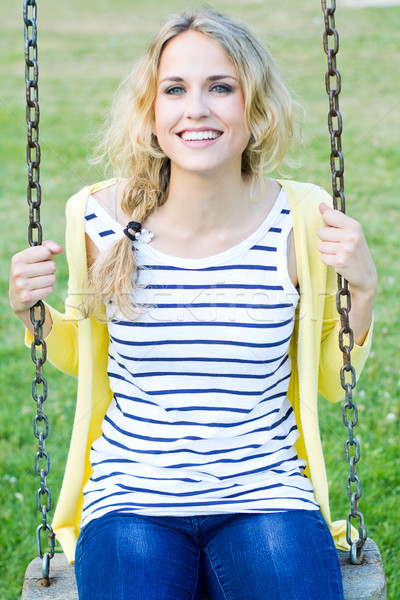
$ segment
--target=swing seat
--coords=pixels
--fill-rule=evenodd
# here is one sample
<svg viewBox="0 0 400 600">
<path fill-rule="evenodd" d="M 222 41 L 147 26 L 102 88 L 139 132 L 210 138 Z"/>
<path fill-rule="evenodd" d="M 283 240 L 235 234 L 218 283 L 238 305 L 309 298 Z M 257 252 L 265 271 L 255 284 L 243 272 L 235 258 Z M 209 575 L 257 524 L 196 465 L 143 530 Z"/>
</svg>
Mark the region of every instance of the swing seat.
<svg viewBox="0 0 400 600">
<path fill-rule="evenodd" d="M 380 553 L 376 544 L 369 537 L 364 547 L 364 559 L 362 565 L 354 565 L 349 562 L 348 552 L 338 550 L 342 574 L 345 600 L 387 600 L 385 577 Z M 58 552 L 50 562 L 50 586 L 46 588 L 41 586 L 42 574 L 41 576 L 42 563 L 41 559 L 37 558 L 31 561 L 27 568 L 23 587 L 21 600 L 78 600 L 78 595 L 74 573 L 74 567 L 68 564 L 64 555 Z M 202 600 L 208 600 L 208 596 L 204 595 Z"/>
</svg>

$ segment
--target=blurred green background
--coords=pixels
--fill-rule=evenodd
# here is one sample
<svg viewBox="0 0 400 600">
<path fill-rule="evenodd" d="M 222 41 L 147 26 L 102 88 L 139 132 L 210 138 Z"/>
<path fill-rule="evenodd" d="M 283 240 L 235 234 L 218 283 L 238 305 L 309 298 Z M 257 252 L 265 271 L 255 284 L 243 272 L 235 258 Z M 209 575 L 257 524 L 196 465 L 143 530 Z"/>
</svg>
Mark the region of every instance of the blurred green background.
<svg viewBox="0 0 400 600">
<path fill-rule="evenodd" d="M 340 105 L 344 120 L 345 184 L 348 213 L 362 222 L 378 268 L 380 283 L 375 312 L 376 320 L 373 352 L 357 387 L 356 400 L 361 418 L 355 434 L 361 443 L 361 461 L 357 469 L 364 487 L 360 504 L 370 535 L 379 544 L 387 575 L 389 600 L 400 598 L 399 547 L 399 521 L 400 477 L 398 468 L 400 404 L 399 348 L 400 344 L 400 294 L 398 180 L 400 119 L 399 112 L 400 6 L 363 7 L 360 0 L 339 3 L 335 18 L 340 37 L 338 61 L 343 87 Z M 64 208 L 67 198 L 80 188 L 105 177 L 103 172 L 86 161 L 98 126 L 106 116 L 114 90 L 166 14 L 197 5 L 175 0 L 113 0 L 55 2 L 51 0 L 37 0 L 39 26 L 41 179 L 43 190 L 42 220 L 46 237 L 64 242 Z M 31 427 L 36 408 L 31 397 L 31 384 L 34 373 L 29 350 L 23 346 L 23 327 L 9 309 L 7 295 L 10 256 L 27 245 L 25 85 L 22 3 L 0 0 L 1 15 L 0 56 L 1 77 L 0 100 L 1 303 L 0 376 L 2 403 L 0 421 L 0 491 L 1 507 L 0 548 L 0 597 L 4 600 L 19 599 L 26 564 L 36 555 L 35 530 L 41 519 L 35 504 L 39 478 L 34 474 L 35 440 Z M 209 5 L 245 20 L 270 46 L 296 99 L 305 107 L 304 145 L 298 156 L 301 166 L 291 173 L 295 179 L 314 182 L 330 190 L 329 141 L 327 130 L 328 99 L 325 92 L 326 57 L 322 47 L 323 18 L 319 1 L 301 0 L 217 0 Z M 75 381 L 46 366 L 50 394 L 45 408 L 52 428 L 46 445 L 53 465 L 48 480 L 55 503 L 61 483 L 71 430 L 75 398 Z M 346 434 L 339 406 L 321 402 L 320 420 L 331 491 L 332 518 L 345 518 L 350 508 L 346 488 L 348 469 L 342 454 Z M 59 283 L 51 302 L 61 310 L 67 284 L 67 270 L 64 256 L 57 258 Z"/>
</svg>

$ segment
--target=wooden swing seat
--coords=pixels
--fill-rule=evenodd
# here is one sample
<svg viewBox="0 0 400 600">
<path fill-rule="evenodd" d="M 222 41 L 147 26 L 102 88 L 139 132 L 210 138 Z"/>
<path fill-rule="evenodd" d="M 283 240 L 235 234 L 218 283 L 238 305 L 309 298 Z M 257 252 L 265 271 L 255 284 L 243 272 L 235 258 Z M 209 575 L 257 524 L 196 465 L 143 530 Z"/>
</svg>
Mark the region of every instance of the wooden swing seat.
<svg viewBox="0 0 400 600">
<path fill-rule="evenodd" d="M 345 600 L 387 600 L 385 577 L 380 553 L 376 544 L 369 537 L 364 547 L 364 559 L 362 565 L 354 565 L 349 562 L 348 552 L 338 550 L 342 574 Z M 78 595 L 74 573 L 74 567 L 67 562 L 63 553 L 57 553 L 51 561 L 50 566 L 50 576 L 51 586 L 46 588 L 41 585 L 42 578 L 41 574 L 42 562 L 40 558 L 33 559 L 27 567 L 21 600 L 78 600 Z M 202 600 L 208 600 L 208 596 L 204 595 Z"/>
</svg>

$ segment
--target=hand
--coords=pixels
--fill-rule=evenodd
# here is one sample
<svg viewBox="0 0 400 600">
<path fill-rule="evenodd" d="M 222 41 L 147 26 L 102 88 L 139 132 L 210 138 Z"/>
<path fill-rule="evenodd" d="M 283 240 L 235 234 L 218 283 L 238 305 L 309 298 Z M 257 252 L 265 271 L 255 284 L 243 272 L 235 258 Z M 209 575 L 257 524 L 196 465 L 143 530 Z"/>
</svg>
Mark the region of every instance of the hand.
<svg viewBox="0 0 400 600">
<path fill-rule="evenodd" d="M 56 265 L 53 259 L 53 255 L 58 255 L 64 250 L 62 246 L 53 241 L 46 241 L 41 245 L 31 247 L 20 252 L 13 256 L 11 264 L 9 295 L 10 303 L 13 310 L 20 317 L 40 300 L 42 300 L 54 292 Z"/>
<path fill-rule="evenodd" d="M 318 236 L 321 240 L 318 245 L 322 262 L 331 266 L 348 281 L 352 294 L 370 295 L 374 296 L 377 288 L 377 275 L 374 263 L 367 244 L 362 228 L 358 221 L 351 218 L 340 211 L 329 208 L 325 203 L 321 203 L 319 209 L 325 226 L 318 230 Z"/>
</svg>

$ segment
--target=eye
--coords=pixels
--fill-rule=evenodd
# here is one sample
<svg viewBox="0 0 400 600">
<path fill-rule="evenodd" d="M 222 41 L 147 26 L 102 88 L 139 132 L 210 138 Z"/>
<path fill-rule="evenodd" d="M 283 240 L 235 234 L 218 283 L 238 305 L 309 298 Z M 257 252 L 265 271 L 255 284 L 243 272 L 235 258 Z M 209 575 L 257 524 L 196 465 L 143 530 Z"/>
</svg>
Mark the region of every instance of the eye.
<svg viewBox="0 0 400 600">
<path fill-rule="evenodd" d="M 218 93 L 229 93 L 233 91 L 233 89 L 230 85 L 221 83 L 219 83 L 212 86 L 211 91 L 214 91 Z"/>
<path fill-rule="evenodd" d="M 171 95 L 179 95 L 183 93 L 185 91 L 183 87 L 181 86 L 176 85 L 170 87 L 165 90 L 165 93 Z"/>
</svg>

